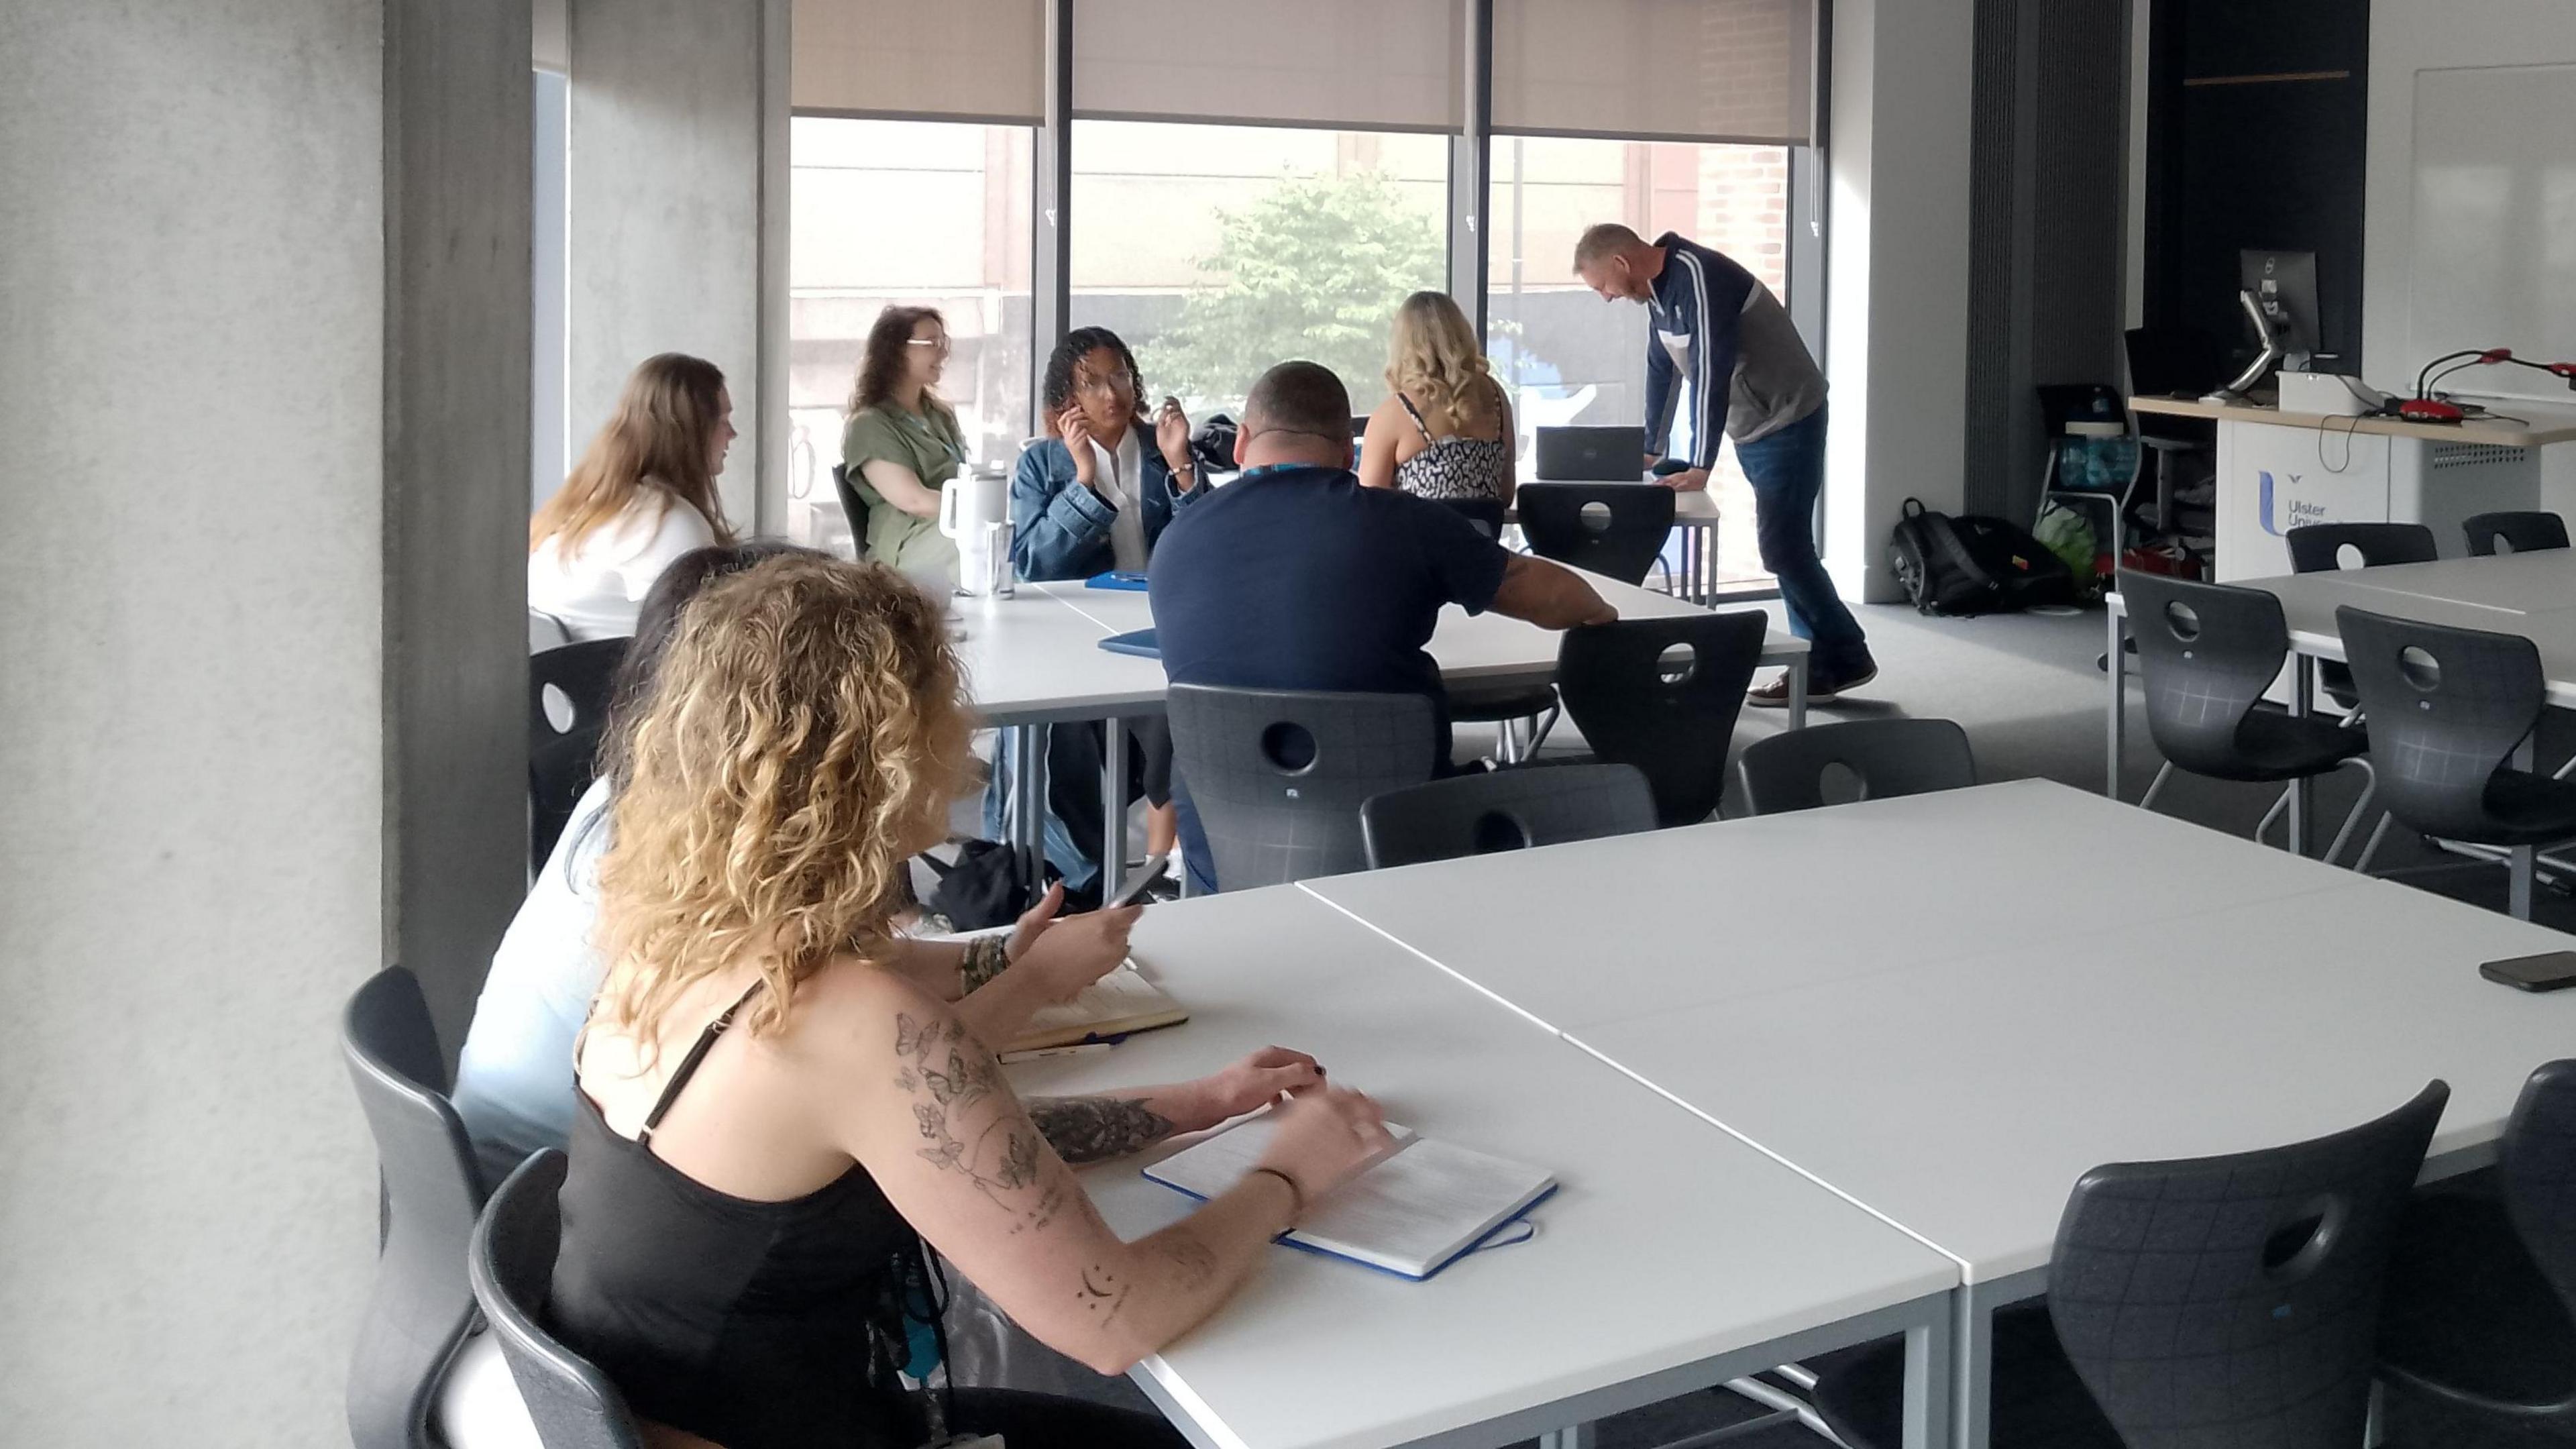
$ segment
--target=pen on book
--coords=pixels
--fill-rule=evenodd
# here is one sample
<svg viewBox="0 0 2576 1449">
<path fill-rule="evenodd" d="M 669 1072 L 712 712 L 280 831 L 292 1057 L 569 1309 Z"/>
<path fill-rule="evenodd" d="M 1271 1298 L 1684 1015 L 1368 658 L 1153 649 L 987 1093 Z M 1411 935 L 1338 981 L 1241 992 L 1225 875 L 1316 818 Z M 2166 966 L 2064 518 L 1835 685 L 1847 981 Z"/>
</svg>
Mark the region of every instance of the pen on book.
<svg viewBox="0 0 2576 1449">
<path fill-rule="evenodd" d="M 1109 1051 L 1116 1043 L 1112 1041 L 1096 1041 L 1070 1045 L 1001 1053 L 998 1058 L 1001 1063 L 1008 1064 L 1046 1058 L 1095 1054 Z"/>
</svg>

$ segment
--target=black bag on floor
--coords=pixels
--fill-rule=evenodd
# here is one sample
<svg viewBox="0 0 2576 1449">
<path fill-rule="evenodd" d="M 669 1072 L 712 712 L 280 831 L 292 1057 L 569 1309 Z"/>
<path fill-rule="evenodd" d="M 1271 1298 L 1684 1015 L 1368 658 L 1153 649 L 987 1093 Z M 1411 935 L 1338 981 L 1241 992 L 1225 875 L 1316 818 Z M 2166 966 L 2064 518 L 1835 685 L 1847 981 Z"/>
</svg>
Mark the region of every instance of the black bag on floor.
<svg viewBox="0 0 2576 1449">
<path fill-rule="evenodd" d="M 2039 605 L 2071 603 L 2075 596 L 2073 577 L 2064 562 L 2027 532 L 2002 519 L 1971 515 L 1951 516 L 1925 509 L 1918 499 L 1908 498 L 1889 542 L 1889 559 L 1901 586 L 1920 613 L 1955 616 L 2017 611 Z"/>
<path fill-rule="evenodd" d="M 928 854 L 918 857 L 938 879 L 925 906 L 955 931 L 973 931 L 1008 925 L 1035 903 L 1023 885 L 1014 851 L 1004 843 L 968 839 L 958 844 L 956 862 L 949 865 Z M 1051 880 L 1054 874 L 1051 864 L 1046 871 Z"/>
</svg>

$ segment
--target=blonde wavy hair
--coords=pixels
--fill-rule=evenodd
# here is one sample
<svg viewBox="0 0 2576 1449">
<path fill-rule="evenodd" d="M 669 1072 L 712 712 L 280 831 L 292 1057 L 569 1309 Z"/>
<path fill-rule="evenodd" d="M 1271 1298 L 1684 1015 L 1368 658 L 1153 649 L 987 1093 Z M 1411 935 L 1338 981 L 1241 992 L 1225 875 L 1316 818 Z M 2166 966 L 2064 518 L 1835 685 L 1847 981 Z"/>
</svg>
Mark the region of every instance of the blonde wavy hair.
<svg viewBox="0 0 2576 1449">
<path fill-rule="evenodd" d="M 1386 380 L 1391 387 L 1413 399 L 1426 413 L 1439 413 L 1458 423 L 1474 423 L 1494 416 L 1501 393 L 1474 331 L 1456 302 L 1444 293 L 1425 290 L 1410 294 L 1398 308 L 1393 325 Z"/>
<path fill-rule="evenodd" d="M 950 802 L 968 788 L 970 717 L 938 602 L 884 566 L 789 555 L 712 583 L 685 609 L 632 726 L 612 749 L 613 837 L 600 868 L 599 948 L 612 967 L 594 1015 L 653 1053 L 664 1013 L 696 982 L 751 962 L 766 985 L 744 1024 L 764 1033 L 782 1024 L 798 984 L 840 952 L 881 959 L 909 857 L 942 835 Z"/>
<path fill-rule="evenodd" d="M 558 490 L 532 515 L 528 547 L 533 554 L 549 537 L 563 536 L 566 551 L 618 516 L 649 485 L 660 485 L 660 508 L 667 509 L 674 498 L 703 515 L 719 543 L 737 541 L 726 519 L 708 463 L 726 378 L 711 362 L 684 354 L 664 353 L 648 358 L 631 372 L 611 417 Z"/>
</svg>

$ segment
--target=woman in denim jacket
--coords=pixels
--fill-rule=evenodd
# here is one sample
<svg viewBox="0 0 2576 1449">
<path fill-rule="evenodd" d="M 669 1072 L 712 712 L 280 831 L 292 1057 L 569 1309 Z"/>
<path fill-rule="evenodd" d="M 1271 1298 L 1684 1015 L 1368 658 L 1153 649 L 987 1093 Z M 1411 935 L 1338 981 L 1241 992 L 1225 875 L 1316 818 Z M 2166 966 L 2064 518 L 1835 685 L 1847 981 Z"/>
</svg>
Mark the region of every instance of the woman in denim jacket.
<svg viewBox="0 0 2576 1449">
<path fill-rule="evenodd" d="M 1024 449 L 1012 479 L 1013 561 L 1022 579 L 1081 580 L 1111 571 L 1144 574 L 1152 547 L 1177 510 L 1204 495 L 1189 449 L 1190 425 L 1177 400 L 1167 397 L 1150 419 L 1141 408 L 1142 383 L 1131 352 L 1115 332 L 1095 327 L 1074 330 L 1053 350 L 1043 379 L 1041 409 L 1049 434 Z M 1098 900 L 1119 887 L 1116 864 L 1105 874 L 1094 857 L 1105 832 L 1100 786 L 1107 731 L 1097 723 L 1048 726 L 1046 852 L 1078 904 Z M 1170 743 L 1160 717 L 1131 721 L 1127 780 L 1149 803 L 1147 853 L 1169 857 L 1176 848 L 1176 822 L 1170 802 Z M 1006 733 L 986 797 L 986 831 L 998 839 L 1010 770 L 1010 738 Z"/>
<path fill-rule="evenodd" d="M 1154 543 L 1177 509 L 1203 494 L 1189 449 L 1190 425 L 1177 400 L 1167 397 L 1150 418 L 1141 410 L 1141 382 L 1131 351 L 1112 331 L 1094 327 L 1074 330 L 1053 350 L 1042 384 L 1041 413 L 1049 433 L 1022 452 L 1013 480 L 1014 561 L 1021 578 L 1032 580 L 1083 579 L 1114 570 L 1142 574 Z"/>
</svg>

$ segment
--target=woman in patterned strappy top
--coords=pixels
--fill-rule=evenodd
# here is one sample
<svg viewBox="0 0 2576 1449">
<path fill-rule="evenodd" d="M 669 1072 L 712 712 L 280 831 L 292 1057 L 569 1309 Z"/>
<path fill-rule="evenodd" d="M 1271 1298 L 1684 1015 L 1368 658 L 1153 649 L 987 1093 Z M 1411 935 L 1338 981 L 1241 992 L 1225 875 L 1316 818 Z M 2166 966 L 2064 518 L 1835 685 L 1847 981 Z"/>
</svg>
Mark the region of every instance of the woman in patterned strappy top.
<svg viewBox="0 0 2576 1449">
<path fill-rule="evenodd" d="M 1509 399 L 1491 373 L 1474 331 L 1457 304 L 1443 292 L 1423 291 L 1410 295 L 1396 313 L 1386 374 L 1391 393 L 1371 417 L 1357 472 L 1364 487 L 1394 488 L 1435 501 L 1497 503 L 1508 509 L 1515 491 L 1515 426 Z"/>
</svg>

